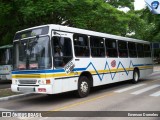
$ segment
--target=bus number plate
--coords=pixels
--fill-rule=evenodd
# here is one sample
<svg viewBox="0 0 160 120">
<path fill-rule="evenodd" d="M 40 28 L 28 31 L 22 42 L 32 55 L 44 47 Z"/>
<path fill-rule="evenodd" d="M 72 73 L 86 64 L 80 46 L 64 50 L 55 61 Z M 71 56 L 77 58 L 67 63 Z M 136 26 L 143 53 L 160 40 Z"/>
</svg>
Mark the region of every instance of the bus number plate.
<svg viewBox="0 0 160 120">
<path fill-rule="evenodd" d="M 35 88 L 24 88 L 20 87 L 17 89 L 21 92 L 35 92 Z"/>
<path fill-rule="evenodd" d="M 71 72 L 73 71 L 71 70 L 73 70 L 75 66 L 72 60 L 71 62 L 70 62 L 66 65 L 64 67 L 65 72 L 68 74 Z"/>
</svg>

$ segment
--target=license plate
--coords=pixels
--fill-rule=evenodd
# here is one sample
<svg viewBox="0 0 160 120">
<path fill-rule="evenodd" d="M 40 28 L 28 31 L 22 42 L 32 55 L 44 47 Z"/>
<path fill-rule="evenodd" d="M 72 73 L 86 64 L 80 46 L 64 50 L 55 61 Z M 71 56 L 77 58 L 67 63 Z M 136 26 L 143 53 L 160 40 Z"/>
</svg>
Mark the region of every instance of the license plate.
<svg viewBox="0 0 160 120">
<path fill-rule="evenodd" d="M 21 92 L 35 92 L 35 88 L 28 88 L 20 87 L 17 89 Z"/>
</svg>

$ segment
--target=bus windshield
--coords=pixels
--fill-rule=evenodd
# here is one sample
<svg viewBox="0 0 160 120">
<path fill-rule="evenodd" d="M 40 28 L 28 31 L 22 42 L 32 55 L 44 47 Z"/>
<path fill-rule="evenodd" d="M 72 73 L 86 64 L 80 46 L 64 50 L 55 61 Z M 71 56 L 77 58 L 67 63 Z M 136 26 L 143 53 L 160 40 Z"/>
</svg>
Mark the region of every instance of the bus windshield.
<svg viewBox="0 0 160 120">
<path fill-rule="evenodd" d="M 44 36 L 46 37 L 33 38 L 21 40 L 14 42 L 14 65 L 14 69 L 17 70 L 40 69 L 47 69 L 51 67 L 51 59 L 49 43 L 49 38 L 48 36 Z"/>
<path fill-rule="evenodd" d="M 12 64 L 12 63 L 11 60 L 12 62 L 11 53 L 11 49 L 7 48 L 2 48 L 4 49 L 0 49 L 0 65 L 5 65 Z"/>
</svg>

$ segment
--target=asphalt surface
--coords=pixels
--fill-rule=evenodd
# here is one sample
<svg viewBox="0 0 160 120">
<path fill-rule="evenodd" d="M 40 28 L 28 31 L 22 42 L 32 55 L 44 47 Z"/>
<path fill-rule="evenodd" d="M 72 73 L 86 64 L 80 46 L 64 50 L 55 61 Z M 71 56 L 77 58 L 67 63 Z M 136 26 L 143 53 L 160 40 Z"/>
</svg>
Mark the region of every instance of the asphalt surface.
<svg viewBox="0 0 160 120">
<path fill-rule="evenodd" d="M 43 115 L 47 117 L 39 118 L 26 118 L 25 119 L 44 120 L 48 120 L 54 119 L 52 118 L 48 116 L 54 116 L 54 118 L 55 119 L 77 119 L 103 119 L 112 120 L 116 119 L 121 120 L 126 120 L 130 119 L 133 120 L 137 119 L 148 120 L 159 120 L 160 116 L 158 117 L 116 117 L 112 118 L 118 113 L 113 113 L 112 117 L 96 117 L 88 118 L 88 116 L 101 116 L 100 114 L 104 111 L 139 111 L 160 111 L 160 72 L 156 72 L 148 76 L 144 79 L 140 80 L 138 84 L 133 84 L 129 81 L 111 84 L 99 87 L 93 88 L 89 96 L 85 98 L 76 98 L 73 92 L 66 93 L 50 96 L 38 94 L 34 94 L 33 96 L 29 96 L 17 99 L 5 101 L 0 102 L 0 111 L 7 111 L 5 110 L 14 111 L 45 111 Z M 60 111 L 72 111 L 70 112 L 60 112 L 59 117 L 56 117 L 55 110 L 57 114 Z M 61 115 L 67 116 L 67 115 L 71 116 L 68 118 L 64 117 L 60 118 Z M 100 112 L 84 112 L 86 111 L 102 111 Z M 12 119 L 18 119 L 16 118 L 9 118 Z M 76 111 L 82 111 L 80 112 L 74 112 Z M 19 119 L 23 119 L 25 118 L 18 118 Z M 80 117 L 77 117 L 77 113 L 78 115 Z"/>
</svg>

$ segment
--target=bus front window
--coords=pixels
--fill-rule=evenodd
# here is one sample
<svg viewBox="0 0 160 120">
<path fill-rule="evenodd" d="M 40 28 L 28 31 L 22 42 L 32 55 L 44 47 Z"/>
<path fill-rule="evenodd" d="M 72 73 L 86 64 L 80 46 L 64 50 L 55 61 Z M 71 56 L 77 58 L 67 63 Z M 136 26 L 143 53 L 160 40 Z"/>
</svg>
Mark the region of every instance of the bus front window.
<svg viewBox="0 0 160 120">
<path fill-rule="evenodd" d="M 36 38 L 21 40 L 14 43 L 14 57 L 15 55 L 14 64 L 14 69 L 22 70 L 31 69 L 49 69 L 51 66 L 51 59 L 50 52 L 49 41 L 49 37 L 39 37 L 41 38 Z"/>
<path fill-rule="evenodd" d="M 7 49 L 1 49 L 0 52 L 0 57 L 1 55 L 0 60 L 0 65 L 4 65 L 11 64 L 11 52 L 9 48 L 5 48 Z"/>
</svg>

